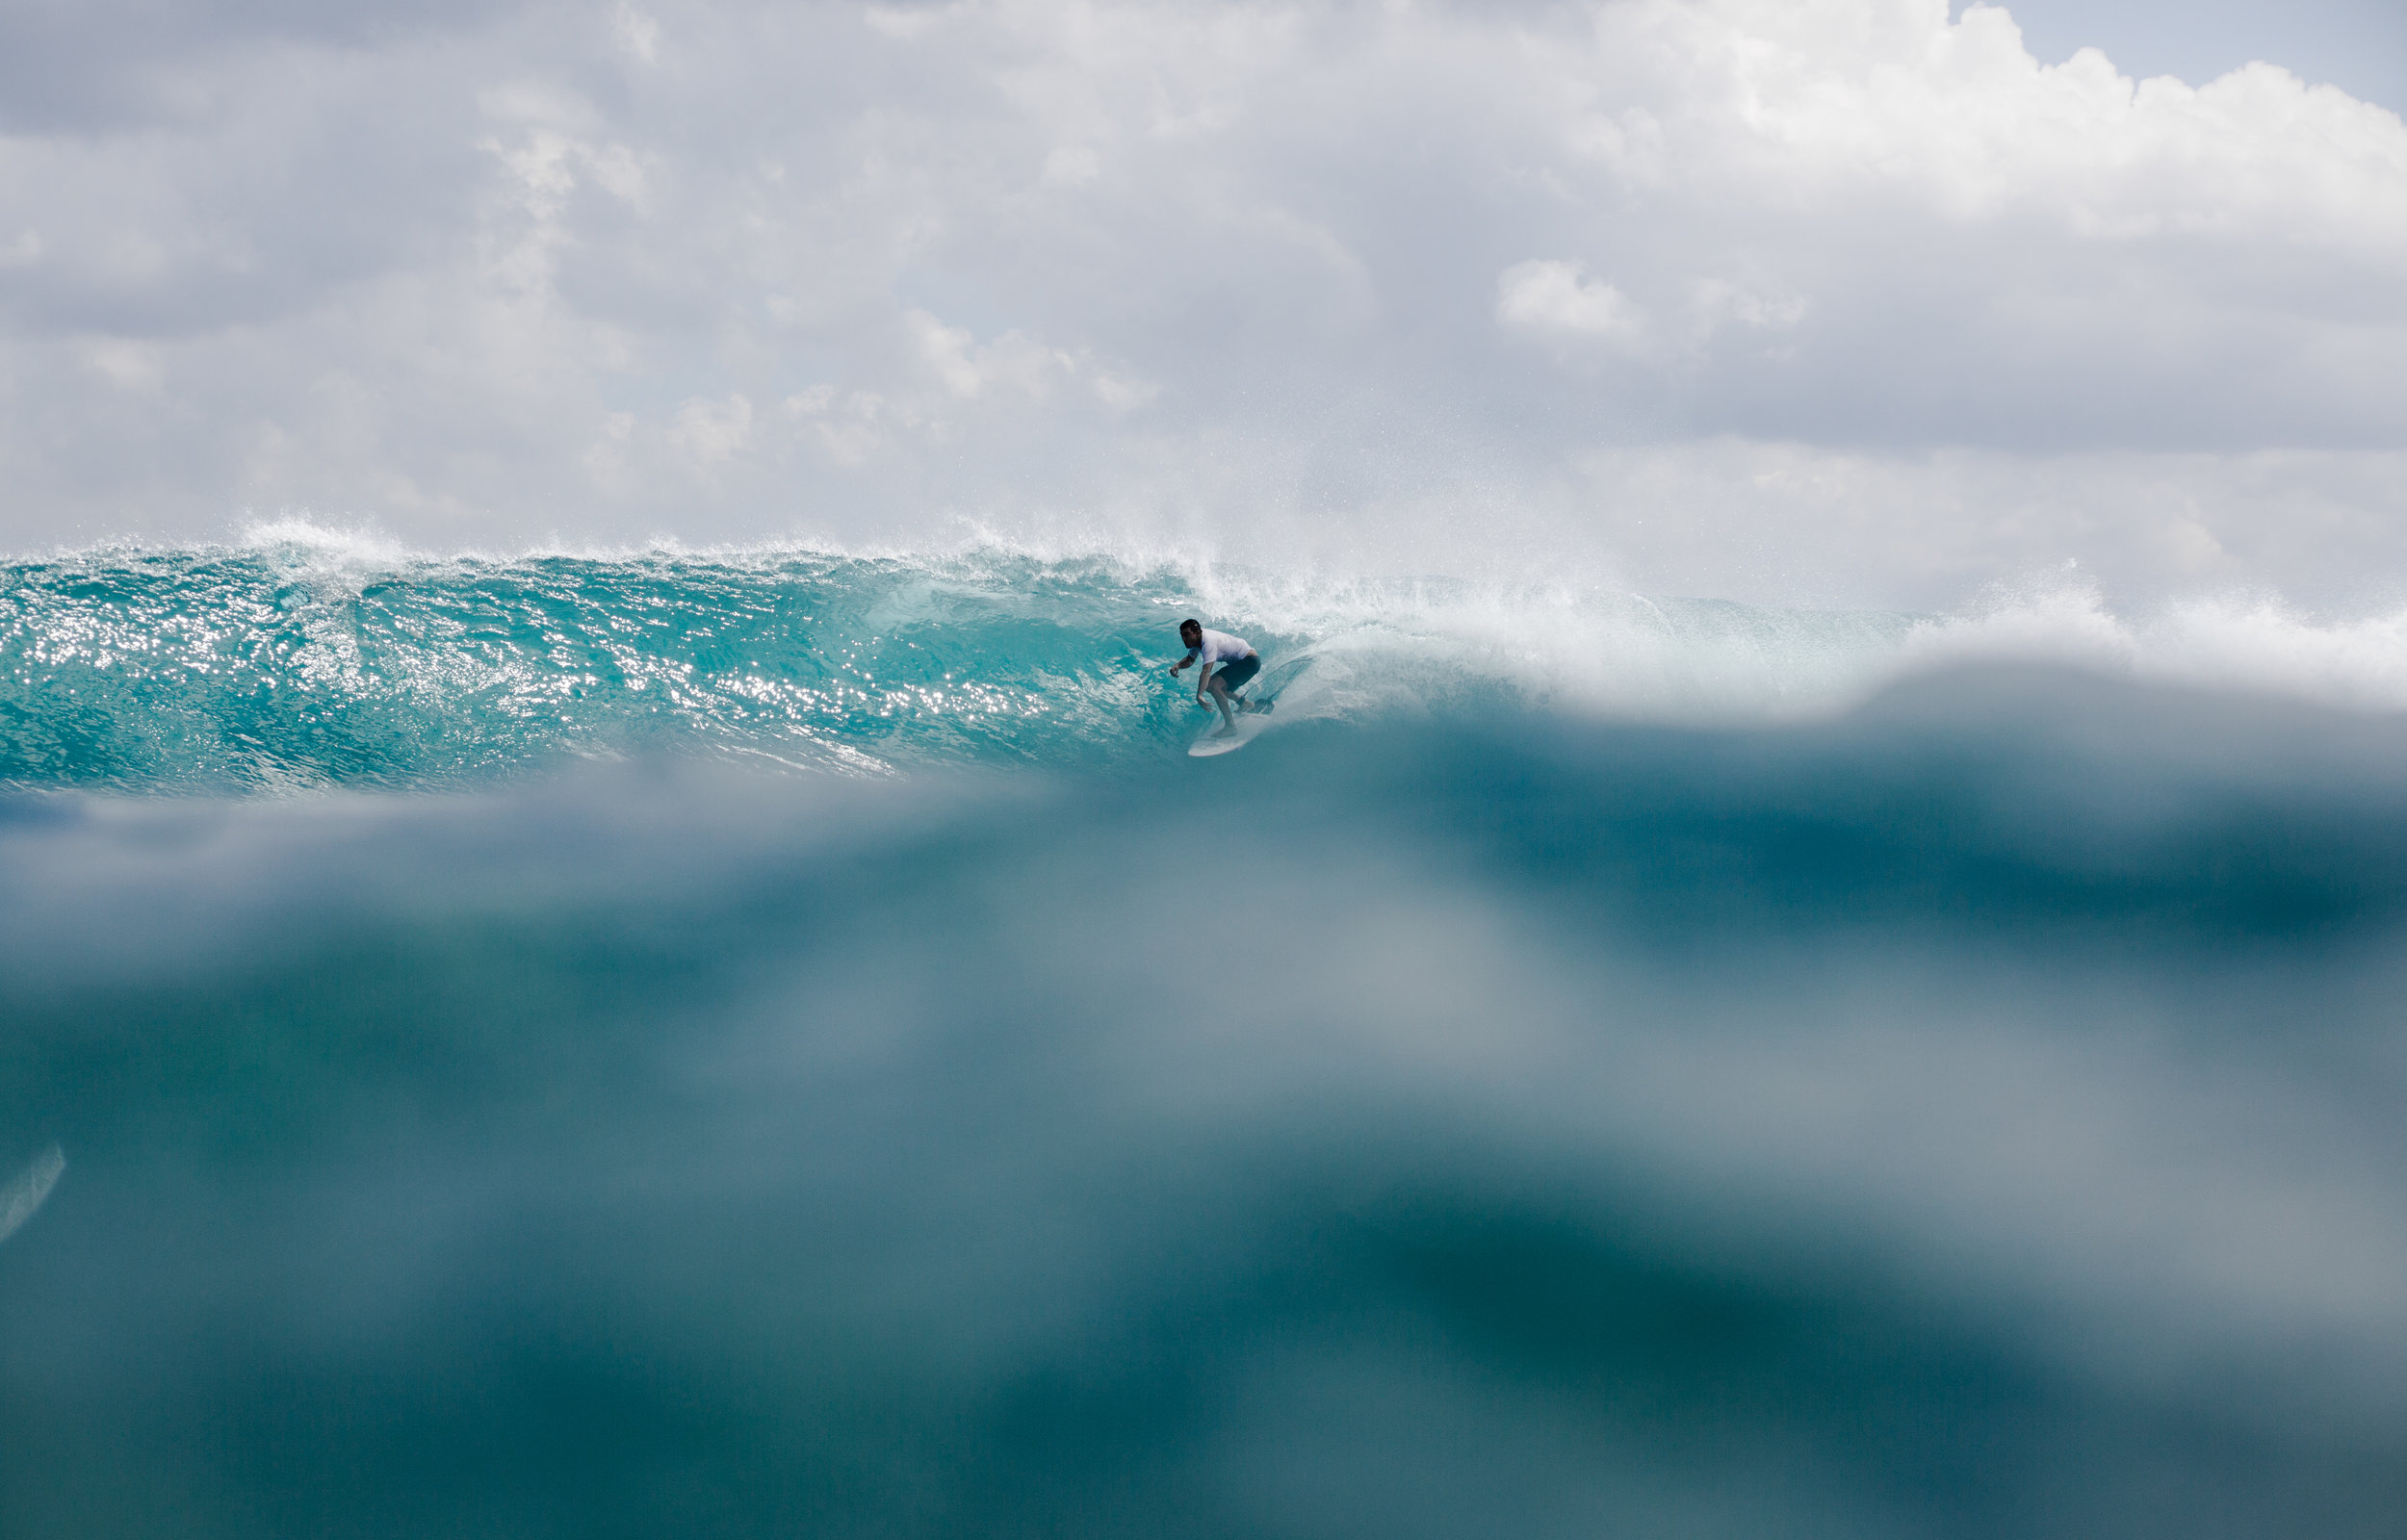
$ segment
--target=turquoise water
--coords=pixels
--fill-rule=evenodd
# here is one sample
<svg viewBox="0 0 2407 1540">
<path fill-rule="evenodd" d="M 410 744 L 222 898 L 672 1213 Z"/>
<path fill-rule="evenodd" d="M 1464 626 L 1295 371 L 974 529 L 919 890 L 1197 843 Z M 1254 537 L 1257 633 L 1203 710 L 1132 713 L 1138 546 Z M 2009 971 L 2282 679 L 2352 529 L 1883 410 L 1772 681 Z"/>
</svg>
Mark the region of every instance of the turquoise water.
<svg viewBox="0 0 2407 1540">
<path fill-rule="evenodd" d="M 1087 767 L 1142 761 L 1190 737 L 1204 719 L 1161 671 L 1179 654 L 1175 626 L 1190 614 L 1242 629 L 1271 662 L 1257 693 L 1290 699 L 1291 715 L 1364 720 L 1402 710 L 1536 704 L 1592 685 L 1638 691 L 1620 703 L 1646 709 L 1693 702 L 1747 707 L 1829 693 L 1896 650 L 1910 617 L 1775 611 L 1614 594 L 1488 590 L 1431 579 L 1287 583 L 1098 557 L 1051 561 L 997 551 L 870 557 L 782 551 L 732 556 L 394 557 L 321 542 L 170 552 L 103 552 L 0 567 L 0 783 L 226 791 L 319 786 L 435 787 L 604 757 L 729 757 L 867 773 L 942 765 Z"/>
<path fill-rule="evenodd" d="M 2407 1510 L 2406 727 L 2395 717 L 2021 666 L 1902 670 L 1921 621 L 1455 583 L 1314 580 L 1002 553 L 435 560 L 299 548 L 78 555 L 8 569 L 0 621 L 0 1534 L 62 1536 L 2386 1536 Z M 1273 658 L 1274 731 L 1228 759 L 1183 756 L 1203 717 L 1160 672 L 1184 613 L 1247 634 Z"/>
<path fill-rule="evenodd" d="M 945 565 L 799 555 L 738 562 L 666 558 L 410 562 L 384 571 L 232 551 L 18 566 L 0 589 L 0 642 L 8 668 L 6 770 L 20 781 L 141 786 L 427 785 L 587 757 L 746 749 L 820 765 L 1043 760 L 1101 756 L 1168 732 L 1174 701 L 1144 678 L 1148 655 L 1164 652 L 1162 617 L 1184 597 L 1167 580 L 1009 559 Z"/>
</svg>

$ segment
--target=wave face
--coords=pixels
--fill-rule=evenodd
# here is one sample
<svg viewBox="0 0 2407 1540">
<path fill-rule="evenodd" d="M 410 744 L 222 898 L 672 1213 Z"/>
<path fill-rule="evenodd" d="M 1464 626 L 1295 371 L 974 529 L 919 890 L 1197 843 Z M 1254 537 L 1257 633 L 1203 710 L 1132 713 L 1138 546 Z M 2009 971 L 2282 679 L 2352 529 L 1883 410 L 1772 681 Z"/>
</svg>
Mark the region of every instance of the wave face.
<svg viewBox="0 0 2407 1540">
<path fill-rule="evenodd" d="M 1612 725 L 1529 714 L 1267 735 L 1242 756 L 1015 775 L 770 776 L 686 758 L 436 794 L 136 798 L 25 792 L 0 803 L 0 1168 L 49 1171 L 48 1199 L 0 1248 L 0 1522 L 12 1536 L 2394 1536 L 2407 1504 L 2407 782 L 2398 722 L 2025 672 L 1965 671 L 1895 689 L 1839 720 L 1752 729 Z M 1135 602 L 1093 625 L 1140 646 Z M 623 576 L 622 619 L 661 596 Z"/>
<path fill-rule="evenodd" d="M 744 757 L 867 772 L 963 764 L 1089 765 L 1154 757 L 1197 732 L 1203 716 L 1161 671 L 1178 653 L 1174 626 L 1190 613 L 1247 634 L 1271 663 L 1259 691 L 1299 720 L 1558 702 L 1693 713 L 1824 699 L 1897 649 L 1910 617 L 1753 611 L 1738 605 L 1423 581 L 1277 584 L 1102 557 L 1049 561 L 1006 552 L 866 557 L 805 552 L 732 556 L 425 558 L 379 551 L 302 527 L 234 550 L 97 552 L 0 568 L 0 783 L 221 791 L 321 785 L 443 786 L 584 758 L 666 755 Z"/>
</svg>

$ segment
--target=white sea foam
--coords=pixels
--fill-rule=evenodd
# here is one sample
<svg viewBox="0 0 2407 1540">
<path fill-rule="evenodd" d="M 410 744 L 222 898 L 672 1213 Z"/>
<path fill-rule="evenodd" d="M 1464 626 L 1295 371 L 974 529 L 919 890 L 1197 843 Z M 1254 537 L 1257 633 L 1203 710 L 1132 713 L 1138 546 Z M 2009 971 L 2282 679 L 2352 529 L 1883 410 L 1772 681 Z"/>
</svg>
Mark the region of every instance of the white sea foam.
<svg viewBox="0 0 2407 1540">
<path fill-rule="evenodd" d="M 2177 602 L 2137 616 L 2117 615 L 2093 588 L 2078 587 L 2003 597 L 1965 615 L 1933 618 L 1915 625 L 1898 664 L 1914 671 L 1967 661 L 2046 661 L 2082 667 L 2112 676 L 2197 688 L 2295 697 L 2344 708 L 2382 712 L 2407 709 L 2407 611 L 2345 619 L 2321 619 L 2301 614 L 2275 598 L 2258 595 L 2217 596 Z"/>
<path fill-rule="evenodd" d="M 2296 699 L 2377 713 L 2407 709 L 2407 611 L 2342 620 L 2304 616 L 2273 597 L 2202 597 L 2133 614 L 2118 613 L 2095 588 L 2079 585 L 1994 592 L 1957 614 L 1789 610 L 1533 585 L 1512 587 L 1445 581 L 1296 584 L 1216 570 L 1199 575 L 1199 596 L 1218 603 L 1229 623 L 1310 637 L 1299 659 L 1309 664 L 1288 693 L 1319 714 L 1347 715 L 1418 699 L 1441 701 L 1474 680 L 1506 687 L 1528 705 L 1620 718 L 1704 722 L 1788 719 L 1845 710 L 1889 683 L 1947 668 L 1985 662 L 2042 662 L 2141 681 Z"/>
<path fill-rule="evenodd" d="M 242 527 L 236 543 L 237 547 L 294 565 L 322 570 L 387 571 L 418 558 L 415 552 L 369 524 L 346 525 L 322 523 L 308 514 L 290 514 L 248 522 Z"/>
</svg>

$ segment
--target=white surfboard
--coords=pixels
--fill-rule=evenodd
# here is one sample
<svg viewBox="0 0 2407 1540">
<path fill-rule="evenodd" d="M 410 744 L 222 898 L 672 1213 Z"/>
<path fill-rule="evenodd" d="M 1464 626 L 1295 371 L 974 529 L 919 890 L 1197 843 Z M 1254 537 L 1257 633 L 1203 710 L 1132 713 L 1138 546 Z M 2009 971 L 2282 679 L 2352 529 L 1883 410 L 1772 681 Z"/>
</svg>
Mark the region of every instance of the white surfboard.
<svg viewBox="0 0 2407 1540">
<path fill-rule="evenodd" d="M 1205 757 L 1231 753 L 1249 743 L 1269 724 L 1268 712 L 1247 712 L 1236 717 L 1235 732 L 1227 736 L 1217 736 L 1221 730 L 1217 723 L 1189 747 L 1189 757 Z"/>
</svg>

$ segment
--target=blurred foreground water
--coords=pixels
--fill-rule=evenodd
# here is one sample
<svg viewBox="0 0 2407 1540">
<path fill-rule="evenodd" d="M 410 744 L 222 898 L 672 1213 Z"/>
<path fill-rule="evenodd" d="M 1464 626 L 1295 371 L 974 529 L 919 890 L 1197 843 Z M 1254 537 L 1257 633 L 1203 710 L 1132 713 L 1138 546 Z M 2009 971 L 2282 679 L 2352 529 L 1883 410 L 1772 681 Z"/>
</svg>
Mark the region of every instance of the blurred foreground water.
<svg viewBox="0 0 2407 1540">
<path fill-rule="evenodd" d="M 1232 757 L 844 780 L 648 757 L 484 789 L 211 799 L 25 791 L 0 806 L 0 1179 L 65 1153 L 45 1201 L 0 1244 L 0 1534 L 63 1537 L 639 1536 L 2395 1536 L 2407 1497 L 2407 726 L 2312 708 L 1997 668 L 1923 678 L 1825 725 L 1727 729 L 1587 725 L 1504 711 L 1385 729 L 1304 724 Z"/>
</svg>

